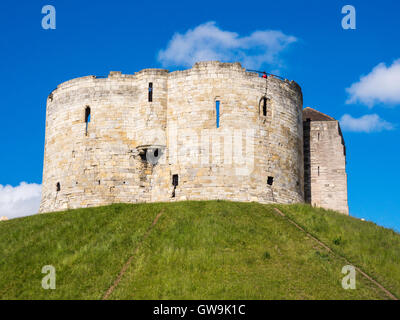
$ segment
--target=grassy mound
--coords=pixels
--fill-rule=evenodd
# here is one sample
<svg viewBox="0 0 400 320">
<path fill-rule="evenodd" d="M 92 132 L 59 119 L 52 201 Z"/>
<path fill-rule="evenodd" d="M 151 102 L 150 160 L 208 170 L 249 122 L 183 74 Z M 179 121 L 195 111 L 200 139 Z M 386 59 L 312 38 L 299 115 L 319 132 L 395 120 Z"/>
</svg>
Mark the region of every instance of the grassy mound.
<svg viewBox="0 0 400 320">
<path fill-rule="evenodd" d="M 346 263 L 336 255 L 331 254 L 273 210 L 277 207 L 316 237 L 326 243 L 337 254 L 343 256 L 372 276 L 394 294 L 400 297 L 400 235 L 390 230 L 365 222 L 329 211 L 312 208 L 306 205 L 263 205 L 256 203 L 241 203 L 222 201 L 190 201 L 186 202 L 127 205 L 122 204 L 32 216 L 0 223 L 0 299 L 101 299 L 114 282 L 125 263 L 133 255 L 132 261 L 118 285 L 110 295 L 110 299 L 387 299 L 386 295 L 370 281 L 357 274 L 357 288 L 353 290 L 344 290 L 341 285 L 344 275 L 340 272 Z M 42 268 L 47 264 L 56 268 L 56 290 L 46 290 L 42 289 Z M 163 210 L 162 215 L 146 238 L 144 236 L 156 217 Z"/>
</svg>

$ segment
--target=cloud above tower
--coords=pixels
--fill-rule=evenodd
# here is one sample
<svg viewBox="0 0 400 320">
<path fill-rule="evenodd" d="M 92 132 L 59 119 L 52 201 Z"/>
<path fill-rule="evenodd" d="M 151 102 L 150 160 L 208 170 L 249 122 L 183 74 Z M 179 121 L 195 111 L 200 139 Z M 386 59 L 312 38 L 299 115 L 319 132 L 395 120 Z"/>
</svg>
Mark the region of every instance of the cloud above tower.
<svg viewBox="0 0 400 320">
<path fill-rule="evenodd" d="M 349 95 L 347 102 L 348 104 L 353 103 L 361 103 L 366 105 L 372 107 L 376 104 L 382 103 L 383 104 L 393 105 L 400 104 L 400 59 L 396 59 L 388 68 L 384 63 L 380 63 L 372 69 L 370 73 L 364 76 L 361 76 L 359 81 L 353 84 L 348 88 L 346 90 Z"/>
<path fill-rule="evenodd" d="M 158 54 L 158 61 L 165 67 L 190 67 L 196 62 L 202 61 L 217 60 L 225 62 L 241 62 L 244 67 L 249 68 L 259 68 L 266 64 L 273 64 L 279 67 L 282 63 L 280 55 L 287 47 L 298 40 L 296 37 L 288 35 L 276 30 L 258 30 L 253 32 L 247 36 L 242 36 L 235 32 L 220 29 L 215 22 L 210 21 L 188 30 L 184 33 L 175 33 L 167 45 L 165 49 L 160 50 Z"/>
<path fill-rule="evenodd" d="M 368 133 L 373 132 L 377 132 L 389 130 L 393 130 L 395 125 L 383 119 L 377 114 L 370 114 L 364 115 L 358 118 L 355 118 L 348 114 L 345 114 L 341 117 L 340 122 L 341 127 L 344 131 L 357 132 L 364 132 Z"/>
</svg>

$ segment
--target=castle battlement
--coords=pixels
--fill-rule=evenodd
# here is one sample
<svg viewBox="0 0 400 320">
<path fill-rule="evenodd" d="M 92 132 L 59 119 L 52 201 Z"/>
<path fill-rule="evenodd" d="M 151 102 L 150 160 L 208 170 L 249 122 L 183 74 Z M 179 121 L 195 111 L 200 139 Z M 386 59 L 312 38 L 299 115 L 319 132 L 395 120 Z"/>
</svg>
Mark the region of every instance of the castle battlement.
<svg viewBox="0 0 400 320">
<path fill-rule="evenodd" d="M 272 76 L 262 77 L 256 72 L 247 71 L 238 63 L 224 63 L 212 61 L 196 63 L 191 69 L 170 72 L 163 69 L 145 69 L 133 74 L 125 74 L 113 71 L 106 77 L 87 76 L 70 80 L 61 84 L 52 92 L 47 100 L 46 121 L 46 133 L 41 212 L 125 202 L 129 203 L 161 201 L 223 199 L 242 201 L 289 203 L 304 201 L 302 94 L 300 86 L 296 82 Z"/>
</svg>

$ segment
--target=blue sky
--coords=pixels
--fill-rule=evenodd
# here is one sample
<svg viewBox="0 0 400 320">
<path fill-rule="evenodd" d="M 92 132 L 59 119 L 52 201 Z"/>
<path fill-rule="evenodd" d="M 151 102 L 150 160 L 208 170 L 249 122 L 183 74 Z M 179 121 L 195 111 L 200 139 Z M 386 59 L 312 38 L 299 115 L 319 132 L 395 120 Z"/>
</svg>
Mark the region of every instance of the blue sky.
<svg viewBox="0 0 400 320">
<path fill-rule="evenodd" d="M 342 125 L 347 147 L 349 202 L 351 215 L 373 221 L 382 225 L 400 230 L 400 206 L 398 198 L 400 176 L 399 165 L 400 84 L 397 60 L 400 56 L 400 22 L 398 18 L 400 4 L 394 1 L 253 1 L 235 3 L 231 1 L 204 1 L 197 3 L 190 1 L 58 1 L 25 1 L 2 1 L 0 5 L 1 43 L 0 57 L 2 74 L 0 79 L 1 97 L 0 140 L 2 144 L 0 162 L 0 209 L 8 201 L 30 203 L 29 193 L 37 197 L 38 189 L 32 183 L 41 184 L 44 146 L 45 105 L 47 96 L 59 83 L 76 77 L 88 75 L 107 75 L 110 70 L 132 73 L 149 67 L 184 68 L 188 61 L 183 59 L 163 59 L 160 52 L 168 52 L 174 57 L 173 35 L 180 34 L 189 46 L 196 36 L 212 49 L 208 54 L 225 57 L 233 61 L 237 55 L 249 64 L 265 50 L 266 56 L 257 62 L 260 69 L 276 72 L 299 83 L 303 90 L 304 106 L 310 106 L 341 120 L 344 114 Z M 348 3 L 356 8 L 356 30 L 344 30 L 341 25 L 342 16 L 341 9 Z M 56 8 L 56 30 L 45 30 L 41 27 L 42 7 L 49 4 Z M 271 40 L 271 33 L 262 33 L 263 39 L 255 41 L 255 31 L 280 31 L 278 45 Z M 207 31 L 210 27 L 223 37 L 221 44 L 214 38 L 209 41 L 199 27 Z M 190 54 L 200 49 L 194 40 L 191 48 L 186 48 Z M 17 185 L 22 194 L 15 193 Z M 24 181 L 31 184 L 19 186 Z"/>
</svg>

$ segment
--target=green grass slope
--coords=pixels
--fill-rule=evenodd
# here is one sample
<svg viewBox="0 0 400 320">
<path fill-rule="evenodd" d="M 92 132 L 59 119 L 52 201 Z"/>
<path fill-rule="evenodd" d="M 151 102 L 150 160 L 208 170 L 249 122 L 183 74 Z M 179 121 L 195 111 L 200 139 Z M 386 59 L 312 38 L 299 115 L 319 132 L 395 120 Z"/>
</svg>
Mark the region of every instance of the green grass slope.
<svg viewBox="0 0 400 320">
<path fill-rule="evenodd" d="M 255 203 L 241 203 L 221 201 L 183 202 L 127 205 L 122 204 L 32 216 L 0 223 L 0 299 L 101 299 L 114 282 L 125 263 L 133 255 L 132 261 L 118 285 L 110 295 L 109 299 L 387 299 L 386 295 L 370 281 L 357 274 L 357 288 L 353 290 L 344 290 L 341 285 L 343 275 L 340 271 L 346 263 L 336 255 L 330 254 L 283 217 L 277 215 L 273 208 L 278 207 L 310 233 L 330 246 L 334 252 L 346 258 L 372 276 L 398 297 L 400 296 L 400 235 L 390 230 L 365 222 L 328 211 L 312 208 L 306 205 L 263 205 Z M 44 290 L 41 285 L 44 276 L 41 272 L 44 265 L 53 265 L 56 269 L 56 290 Z M 163 214 L 144 240 L 144 236 L 156 217 L 163 209 Z"/>
</svg>

